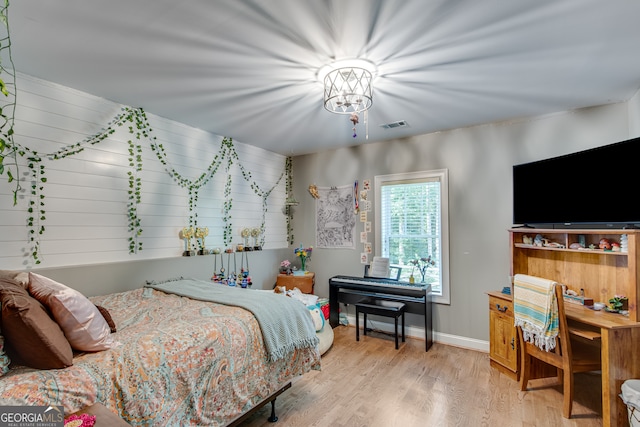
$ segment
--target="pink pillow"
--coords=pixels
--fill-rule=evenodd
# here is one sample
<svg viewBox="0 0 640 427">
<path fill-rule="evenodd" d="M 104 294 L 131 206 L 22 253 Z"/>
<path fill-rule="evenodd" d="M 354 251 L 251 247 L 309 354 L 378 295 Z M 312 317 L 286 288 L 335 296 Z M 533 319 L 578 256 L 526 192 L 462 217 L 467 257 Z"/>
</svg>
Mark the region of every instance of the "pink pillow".
<svg viewBox="0 0 640 427">
<path fill-rule="evenodd" d="M 28 290 L 31 295 L 48 309 L 64 333 L 72 348 L 81 351 L 98 351 L 110 348 L 113 343 L 110 333 L 110 327 L 97 308 L 91 301 L 79 292 L 55 281 L 35 273 L 29 272 L 29 279 Z"/>
</svg>

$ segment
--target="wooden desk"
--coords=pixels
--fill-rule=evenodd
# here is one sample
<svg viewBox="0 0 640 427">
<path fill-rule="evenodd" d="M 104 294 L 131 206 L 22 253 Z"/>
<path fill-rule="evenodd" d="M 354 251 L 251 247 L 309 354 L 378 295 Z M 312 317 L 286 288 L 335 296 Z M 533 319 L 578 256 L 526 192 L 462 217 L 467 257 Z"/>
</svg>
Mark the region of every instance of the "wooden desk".
<svg viewBox="0 0 640 427">
<path fill-rule="evenodd" d="M 277 279 L 276 286 L 284 286 L 287 290 L 291 290 L 297 287 L 302 293 L 309 294 L 313 294 L 314 290 L 315 277 L 315 273 L 311 272 L 307 272 L 306 274 L 298 276 L 294 275 L 278 274 Z"/>
<path fill-rule="evenodd" d="M 602 376 L 602 394 L 603 426 L 621 426 L 628 425 L 627 408 L 619 396 L 622 384 L 626 379 L 640 378 L 640 322 L 632 321 L 622 315 L 593 310 L 577 304 L 565 304 L 565 313 L 568 320 L 600 330 L 601 336 Z"/>
<path fill-rule="evenodd" d="M 603 426 L 621 426 L 628 425 L 627 410 L 626 406 L 619 396 L 622 383 L 628 379 L 640 378 L 640 322 L 632 321 L 622 315 L 593 310 L 581 305 L 569 303 L 564 303 L 565 313 L 569 327 L 574 326 L 600 333 L 601 339 L 593 343 L 601 346 L 602 366 L 602 396 Z M 489 295 L 496 301 L 506 301 L 500 304 L 502 308 L 506 307 L 505 316 L 512 311 L 512 296 L 490 291 Z M 492 334 L 499 332 L 501 337 L 513 332 L 506 331 L 507 327 L 495 324 L 499 331 L 491 331 Z M 518 380 L 519 359 L 515 366 L 516 371 L 512 378 Z M 507 346 L 507 350 L 512 351 L 514 355 L 519 354 L 518 348 Z"/>
</svg>

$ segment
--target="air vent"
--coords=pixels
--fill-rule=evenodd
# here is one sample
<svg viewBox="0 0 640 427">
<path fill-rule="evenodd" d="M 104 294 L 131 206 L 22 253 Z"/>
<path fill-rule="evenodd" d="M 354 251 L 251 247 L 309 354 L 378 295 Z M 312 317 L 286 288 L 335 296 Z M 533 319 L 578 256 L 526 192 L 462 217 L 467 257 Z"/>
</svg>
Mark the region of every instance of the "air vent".
<svg viewBox="0 0 640 427">
<path fill-rule="evenodd" d="M 385 124 L 379 126 L 385 129 L 390 129 L 409 126 L 407 122 L 405 120 L 401 120 L 399 121 L 393 122 Z"/>
</svg>

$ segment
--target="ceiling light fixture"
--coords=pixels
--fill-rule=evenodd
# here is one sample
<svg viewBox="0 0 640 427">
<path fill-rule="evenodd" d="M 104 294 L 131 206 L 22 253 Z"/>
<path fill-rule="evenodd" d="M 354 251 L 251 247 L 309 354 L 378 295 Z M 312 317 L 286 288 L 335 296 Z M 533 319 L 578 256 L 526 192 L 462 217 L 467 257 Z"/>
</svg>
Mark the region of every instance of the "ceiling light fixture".
<svg viewBox="0 0 640 427">
<path fill-rule="evenodd" d="M 356 125 L 359 121 L 359 114 L 364 112 L 364 123 L 368 124 L 367 110 L 372 106 L 372 83 L 375 70 L 375 66 L 366 60 L 356 59 L 336 61 L 321 68 L 318 73 L 318 79 L 324 84 L 324 108 L 335 114 L 350 114 L 350 120 L 353 124 L 353 137 L 356 138 Z M 368 125 L 367 127 L 367 140 L 368 138 Z"/>
</svg>

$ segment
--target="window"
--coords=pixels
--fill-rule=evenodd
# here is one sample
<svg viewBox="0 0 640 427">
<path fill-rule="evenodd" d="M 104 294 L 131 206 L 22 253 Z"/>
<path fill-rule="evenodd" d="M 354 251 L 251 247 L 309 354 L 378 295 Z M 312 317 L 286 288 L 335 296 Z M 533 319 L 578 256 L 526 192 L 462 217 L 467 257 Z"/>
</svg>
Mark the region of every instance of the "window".
<svg viewBox="0 0 640 427">
<path fill-rule="evenodd" d="M 376 254 L 389 258 L 392 265 L 402 266 L 401 280 L 408 281 L 412 273 L 416 283 L 423 282 L 431 284 L 434 302 L 450 304 L 449 286 L 448 231 L 448 170 L 440 170 L 376 176 L 374 180 L 375 188 L 375 220 Z M 422 272 L 420 268 L 425 263 L 421 261 L 419 266 L 414 266 L 410 261 L 418 259 L 429 259 L 433 261 Z"/>
</svg>

